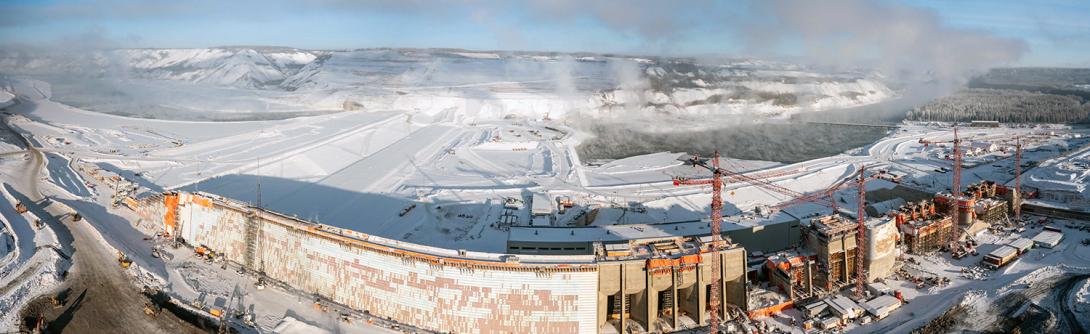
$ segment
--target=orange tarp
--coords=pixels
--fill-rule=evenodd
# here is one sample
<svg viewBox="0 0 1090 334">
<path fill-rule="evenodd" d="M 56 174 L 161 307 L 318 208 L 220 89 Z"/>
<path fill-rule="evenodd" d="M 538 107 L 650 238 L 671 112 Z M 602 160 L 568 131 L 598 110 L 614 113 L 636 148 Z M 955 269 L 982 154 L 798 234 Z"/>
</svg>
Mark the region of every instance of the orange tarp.
<svg viewBox="0 0 1090 334">
<path fill-rule="evenodd" d="M 196 196 L 191 196 L 191 202 L 200 206 L 207 208 L 212 208 L 213 205 L 212 200 L 204 197 Z"/>
<path fill-rule="evenodd" d="M 672 267 L 676 265 L 676 259 L 648 259 L 646 264 L 646 268 L 651 269 L 666 267 Z"/>
<path fill-rule="evenodd" d="M 174 234 L 174 230 L 176 223 L 176 212 L 177 206 L 179 202 L 179 196 L 176 194 L 166 194 L 164 197 L 164 205 L 166 208 L 164 219 L 164 224 L 165 230 L 167 234 Z"/>
<path fill-rule="evenodd" d="M 681 257 L 679 262 L 683 265 L 693 265 L 698 264 L 702 261 L 699 255 L 694 254 L 692 255 L 686 255 Z"/>
<path fill-rule="evenodd" d="M 773 314 L 794 307 L 794 301 L 788 301 L 783 303 L 751 311 L 748 312 L 749 317 L 752 319 L 754 318 L 771 316 Z"/>
</svg>

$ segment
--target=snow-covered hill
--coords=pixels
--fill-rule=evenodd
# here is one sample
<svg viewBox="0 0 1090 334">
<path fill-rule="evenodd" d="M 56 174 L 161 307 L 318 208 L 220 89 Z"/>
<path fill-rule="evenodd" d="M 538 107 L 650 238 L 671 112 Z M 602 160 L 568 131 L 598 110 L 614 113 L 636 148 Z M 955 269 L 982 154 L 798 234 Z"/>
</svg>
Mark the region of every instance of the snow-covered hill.
<svg viewBox="0 0 1090 334">
<path fill-rule="evenodd" d="M 258 50 L 246 48 L 232 49 L 218 49 L 138 49 L 117 51 L 133 75 L 145 78 L 179 80 L 227 86 L 257 88 L 269 85 L 276 85 L 316 58 L 315 53 L 299 50 Z"/>
<path fill-rule="evenodd" d="M 486 52 L 434 49 L 377 49 L 330 51 L 313 51 L 283 48 L 236 47 L 199 49 L 130 49 L 82 53 L 0 52 L 0 73 L 63 76 L 63 80 L 72 81 L 71 75 L 112 82 L 109 90 L 88 89 L 96 94 L 111 94 L 106 98 L 69 98 L 94 111 L 99 99 L 113 112 L 121 112 L 123 105 L 216 112 L 239 112 L 238 105 L 268 105 L 254 111 L 369 110 L 401 109 L 452 120 L 481 119 L 504 117 L 558 118 L 576 111 L 595 117 L 625 116 L 633 112 L 698 115 L 755 114 L 771 118 L 801 112 L 852 107 L 879 102 L 897 95 L 875 76 L 856 73 L 823 73 L 792 65 L 747 59 L 704 62 L 678 58 L 642 58 L 606 55 L 514 52 Z M 173 97 L 193 95 L 177 92 L 186 86 L 166 82 L 193 84 L 196 91 L 221 90 L 236 102 L 220 110 L 208 102 L 185 102 Z M 129 79 L 151 80 L 137 83 L 144 92 L 158 87 L 176 94 L 131 94 Z M 254 103 L 237 103 L 248 98 Z M 77 95 L 80 89 L 66 90 Z"/>
<path fill-rule="evenodd" d="M 0 71 L 21 74 L 68 74 L 104 77 L 122 77 L 152 79 L 177 80 L 198 83 L 246 88 L 258 88 L 275 85 L 318 57 L 316 53 L 303 50 L 280 48 L 208 48 L 204 49 L 128 49 L 90 52 L 90 53 L 52 51 L 0 51 Z"/>
</svg>

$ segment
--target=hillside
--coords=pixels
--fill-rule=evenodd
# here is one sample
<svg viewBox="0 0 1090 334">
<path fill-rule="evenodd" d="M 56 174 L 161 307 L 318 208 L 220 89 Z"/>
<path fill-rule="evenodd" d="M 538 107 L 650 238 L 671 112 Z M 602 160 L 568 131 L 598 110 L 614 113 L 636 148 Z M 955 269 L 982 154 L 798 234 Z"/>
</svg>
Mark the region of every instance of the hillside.
<svg viewBox="0 0 1090 334">
<path fill-rule="evenodd" d="M 482 119 L 509 117 L 559 118 L 574 111 L 596 117 L 628 117 L 632 112 L 699 115 L 759 115 L 763 117 L 782 117 L 790 114 L 874 104 L 897 95 L 874 76 L 857 73 L 821 73 L 793 65 L 747 59 L 721 60 L 704 62 L 686 58 L 648 58 L 613 55 L 516 52 L 486 52 L 440 49 L 375 49 L 332 51 L 314 51 L 284 48 L 235 47 L 198 49 L 124 49 L 89 53 L 0 51 L 0 73 L 26 75 L 54 83 L 58 99 L 90 110 L 147 117 L 191 119 L 191 114 L 224 113 L 244 114 L 274 112 L 302 115 L 312 111 L 359 110 L 403 110 L 456 119 Z M 205 99 L 201 96 L 227 96 L 231 99 Z M 221 114 L 197 118 L 222 119 Z"/>
</svg>

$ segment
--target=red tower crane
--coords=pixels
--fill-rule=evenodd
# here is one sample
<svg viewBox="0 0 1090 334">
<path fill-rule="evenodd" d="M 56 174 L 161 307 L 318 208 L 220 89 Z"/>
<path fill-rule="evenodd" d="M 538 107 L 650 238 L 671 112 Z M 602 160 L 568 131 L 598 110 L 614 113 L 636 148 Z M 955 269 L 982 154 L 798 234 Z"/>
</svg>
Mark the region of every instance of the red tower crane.
<svg viewBox="0 0 1090 334">
<path fill-rule="evenodd" d="M 711 179 L 690 180 L 679 178 L 674 179 L 675 186 L 683 185 L 712 185 L 711 215 L 710 219 L 711 243 L 708 251 L 717 255 L 712 263 L 712 282 L 708 307 L 710 315 L 709 320 L 709 333 L 718 333 L 719 317 L 721 274 L 720 264 L 718 253 L 721 243 L 722 193 L 722 177 L 725 171 L 719 167 L 720 154 L 716 150 L 710 166 L 695 156 L 689 161 L 692 165 L 708 169 L 713 175 Z"/>
<path fill-rule="evenodd" d="M 951 186 L 951 193 L 952 197 L 951 204 L 951 214 L 953 227 L 956 227 L 959 222 L 959 202 L 958 200 L 961 195 L 960 189 L 961 179 L 961 173 L 962 161 L 960 147 L 961 142 L 958 136 L 957 127 L 955 123 L 954 129 L 953 152 L 953 163 L 954 167 Z M 946 240 L 947 244 L 956 240 Z"/>
<path fill-rule="evenodd" d="M 857 232 L 856 241 L 857 245 L 856 258 L 856 283 L 855 296 L 857 300 L 862 300 L 864 292 L 864 282 L 866 279 L 864 272 L 864 253 L 867 251 L 865 229 L 865 183 L 867 180 L 865 173 L 865 166 L 861 166 L 858 177 L 856 181 L 857 185 L 857 193 L 858 197 L 857 206 Z"/>
<path fill-rule="evenodd" d="M 1015 221 L 1020 222 L 1021 218 L 1020 201 L 1021 203 L 1021 182 L 1020 182 L 1022 171 L 1022 153 L 1023 147 L 1020 136 L 1014 136 L 1014 145 L 1007 143 L 1002 144 L 1006 146 L 1012 146 L 1015 148 L 1014 163 L 1014 188 L 1011 190 L 1012 210 L 1015 216 Z"/>
<path fill-rule="evenodd" d="M 1021 183 L 1020 181 L 1022 172 L 1021 167 L 1022 145 L 1019 137 L 1016 137 L 1015 174 L 1015 186 L 1012 192 L 1013 211 L 1014 211 L 1016 222 L 1020 223 L 1021 221 Z"/>
<path fill-rule="evenodd" d="M 926 146 L 933 143 L 952 143 L 952 149 L 953 171 L 951 186 L 951 195 L 950 214 L 952 222 L 955 226 L 958 224 L 958 218 L 959 211 L 958 198 L 960 197 L 961 171 L 962 160 L 960 147 L 961 141 L 958 135 L 958 129 L 956 123 L 953 129 L 954 135 L 954 139 L 950 141 L 932 141 L 924 139 L 918 141 Z M 950 244 L 955 240 L 944 240 L 944 244 Z"/>
<path fill-rule="evenodd" d="M 951 141 L 934 141 L 922 139 L 919 142 L 925 145 L 936 143 L 953 143 L 953 179 L 951 185 L 952 204 L 951 215 L 954 224 L 957 224 L 958 218 L 958 203 L 957 199 L 960 195 L 961 163 L 962 154 L 960 148 L 961 139 L 958 136 L 956 125 L 954 128 L 954 139 Z M 1014 162 L 1014 189 L 1012 189 L 1012 209 L 1016 221 L 1021 221 L 1021 215 L 1020 204 L 1021 196 L 1022 152 L 1023 147 L 1020 136 L 1015 136 L 1013 140 L 1015 144 L 1006 143 L 1002 145 L 1011 146 L 1015 148 Z M 998 137 L 993 136 L 988 139 L 993 139 Z"/>
<path fill-rule="evenodd" d="M 831 198 L 833 193 L 847 185 L 852 178 L 848 178 L 838 181 L 825 190 L 810 194 L 799 193 L 774 184 L 770 182 L 720 168 L 719 163 L 720 153 L 716 150 L 710 166 L 696 155 L 688 161 L 695 167 L 702 167 L 712 172 L 713 176 L 709 179 L 689 179 L 678 177 L 673 178 L 674 186 L 687 185 L 712 185 L 711 217 L 710 217 L 712 244 L 709 251 L 715 252 L 720 249 L 721 241 L 721 233 L 720 228 L 722 217 L 722 178 L 725 176 L 732 179 L 740 180 L 769 189 L 775 189 L 781 193 L 796 194 L 794 198 L 778 205 L 782 206 L 787 203 L 813 202 L 836 208 L 835 200 Z M 865 277 L 863 261 L 866 250 L 865 221 L 865 182 L 878 176 L 868 177 L 865 173 L 867 167 L 861 166 L 855 180 L 858 194 L 857 225 L 856 280 L 855 296 L 859 299 L 863 297 Z M 720 274 L 720 261 L 713 261 L 712 267 L 713 273 L 713 281 L 709 303 L 710 321 L 710 333 L 718 333 L 718 312 L 720 304 L 719 296 Z"/>
</svg>

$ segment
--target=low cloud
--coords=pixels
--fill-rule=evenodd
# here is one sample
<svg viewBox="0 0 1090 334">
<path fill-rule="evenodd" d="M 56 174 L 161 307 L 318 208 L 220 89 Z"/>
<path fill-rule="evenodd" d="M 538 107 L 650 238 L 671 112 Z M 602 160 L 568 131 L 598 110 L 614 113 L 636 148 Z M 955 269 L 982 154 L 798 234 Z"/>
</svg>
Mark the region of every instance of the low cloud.
<svg viewBox="0 0 1090 334">
<path fill-rule="evenodd" d="M 1028 45 L 1022 40 L 998 36 L 991 33 L 952 27 L 944 22 L 935 11 L 895 3 L 858 0 L 812 1 L 798 0 L 777 0 L 758 4 L 757 11 L 766 15 L 768 21 L 752 22 L 743 27 L 749 36 L 760 36 L 761 40 L 750 39 L 749 44 L 757 53 L 773 53 L 773 49 L 792 44 L 801 48 L 804 60 L 818 64 L 846 68 L 877 68 L 890 75 L 927 75 L 939 80 L 964 80 L 966 76 L 993 66 L 1012 64 L 1028 52 Z"/>
</svg>

